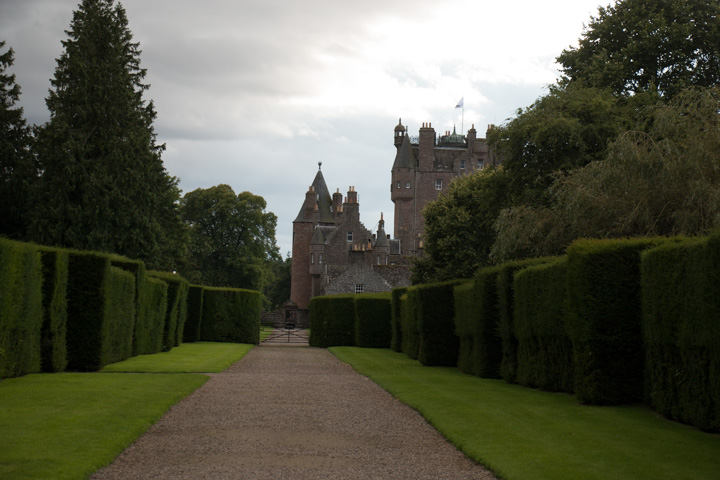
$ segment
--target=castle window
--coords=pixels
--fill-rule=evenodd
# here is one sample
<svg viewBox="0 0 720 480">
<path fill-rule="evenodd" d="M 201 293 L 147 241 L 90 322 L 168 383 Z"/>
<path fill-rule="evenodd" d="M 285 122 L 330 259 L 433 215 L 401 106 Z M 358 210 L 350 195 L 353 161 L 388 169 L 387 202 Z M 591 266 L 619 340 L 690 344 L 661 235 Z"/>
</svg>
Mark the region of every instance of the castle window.
<svg viewBox="0 0 720 480">
<path fill-rule="evenodd" d="M 389 258 L 387 255 L 385 258 L 385 265 L 388 265 L 389 259 Z"/>
<path fill-rule="evenodd" d="M 377 257 L 377 264 L 380 265 L 381 263 L 381 258 L 379 254 Z"/>
<path fill-rule="evenodd" d="M 460 170 L 464 170 L 465 168 L 465 159 L 461 159 L 460 162 Z"/>
<path fill-rule="evenodd" d="M 355 287 L 355 293 L 357 294 L 364 293 L 364 284 L 356 284 Z"/>
<path fill-rule="evenodd" d="M 347 234 L 347 240 L 348 242 L 352 242 L 353 240 L 353 233 L 352 231 L 348 231 Z"/>
<path fill-rule="evenodd" d="M 313 264 L 314 264 L 314 253 L 311 253 L 310 258 L 310 263 Z"/>
<path fill-rule="evenodd" d="M 477 165 L 477 169 L 483 169 L 484 165 L 484 162 L 482 160 L 478 160 Z"/>
<path fill-rule="evenodd" d="M 435 189 L 438 190 L 442 190 L 443 186 L 442 183 L 442 179 L 436 179 L 435 185 Z"/>
<path fill-rule="evenodd" d="M 398 189 L 402 188 L 401 185 L 401 181 L 397 181 L 397 187 Z"/>
<path fill-rule="evenodd" d="M 406 183 L 406 189 L 410 189 L 411 187 L 411 183 L 412 182 L 408 181 Z"/>
<path fill-rule="evenodd" d="M 321 264 L 323 263 L 323 253 L 319 253 L 319 258 L 318 263 Z"/>
</svg>

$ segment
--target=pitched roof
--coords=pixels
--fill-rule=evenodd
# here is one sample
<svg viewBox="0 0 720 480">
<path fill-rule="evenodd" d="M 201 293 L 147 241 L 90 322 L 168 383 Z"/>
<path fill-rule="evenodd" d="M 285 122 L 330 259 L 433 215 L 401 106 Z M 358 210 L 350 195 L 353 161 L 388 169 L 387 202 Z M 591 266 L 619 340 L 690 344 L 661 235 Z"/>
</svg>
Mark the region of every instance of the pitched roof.
<svg viewBox="0 0 720 480">
<path fill-rule="evenodd" d="M 404 135 L 403 142 L 398 150 L 394 163 L 392 168 L 414 168 L 416 165 L 412 152 L 410 140 L 408 135 Z"/>
</svg>

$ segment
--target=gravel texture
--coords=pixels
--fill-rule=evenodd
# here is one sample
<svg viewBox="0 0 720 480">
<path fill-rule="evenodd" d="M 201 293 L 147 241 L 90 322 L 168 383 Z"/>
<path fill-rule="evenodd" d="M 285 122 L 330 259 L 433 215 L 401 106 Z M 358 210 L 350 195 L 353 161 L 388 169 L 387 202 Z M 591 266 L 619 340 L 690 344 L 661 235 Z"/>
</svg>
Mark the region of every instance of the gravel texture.
<svg viewBox="0 0 720 480">
<path fill-rule="evenodd" d="M 96 473 L 91 479 L 358 479 L 394 479 L 431 480 L 494 479 L 493 474 L 467 458 L 446 440 L 417 413 L 323 349 L 293 346 L 262 346 L 253 349 L 240 361 L 222 373 L 213 375 L 207 383 L 175 406 L 110 465 Z"/>
</svg>

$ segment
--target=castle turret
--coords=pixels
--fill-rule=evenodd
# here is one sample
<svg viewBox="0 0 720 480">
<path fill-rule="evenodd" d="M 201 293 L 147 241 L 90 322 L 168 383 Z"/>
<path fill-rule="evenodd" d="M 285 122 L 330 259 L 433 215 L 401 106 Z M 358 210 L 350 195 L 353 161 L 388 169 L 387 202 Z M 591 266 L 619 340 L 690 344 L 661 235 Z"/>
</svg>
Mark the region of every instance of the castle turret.
<svg viewBox="0 0 720 480">
<path fill-rule="evenodd" d="M 406 135 L 406 128 L 402 125 L 401 120 L 400 118 L 399 120 L 399 124 L 395 127 L 394 132 L 395 132 L 394 141 L 395 146 L 399 149 L 403 142 L 403 140 Z"/>
</svg>

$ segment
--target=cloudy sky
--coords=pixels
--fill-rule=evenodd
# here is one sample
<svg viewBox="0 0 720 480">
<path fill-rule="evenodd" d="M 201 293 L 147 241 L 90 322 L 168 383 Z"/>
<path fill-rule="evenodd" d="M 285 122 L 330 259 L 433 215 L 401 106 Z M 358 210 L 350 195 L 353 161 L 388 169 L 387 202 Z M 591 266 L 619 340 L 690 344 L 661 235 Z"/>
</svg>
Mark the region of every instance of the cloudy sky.
<svg viewBox="0 0 720 480">
<path fill-rule="evenodd" d="M 361 221 L 373 231 L 382 211 L 391 232 L 393 206 L 390 200 L 390 169 L 394 160 L 393 131 L 399 117 L 415 136 L 422 122 L 431 122 L 437 133 L 474 126 L 482 137 L 489 124 L 500 124 L 543 94 L 559 75 L 554 59 L 565 48 L 576 45 L 584 26 L 600 5 L 606 6 L 612 0 L 414 0 L 301 0 L 123 0 L 131 30 L 142 49 L 141 60 L 151 87 L 145 97 L 155 101 L 158 116 L 155 125 L 159 140 L 168 146 L 163 158 L 168 172 L 177 177 L 184 192 L 226 183 L 239 193 L 246 190 L 264 197 L 270 210 L 278 216 L 277 239 L 283 256 L 291 249 L 292 224 L 320 162 L 329 190 L 346 192 L 351 184 L 359 192 Z M 45 100 L 71 19 L 80 0 L 0 0 L 0 38 L 16 51 L 13 70 L 22 89 L 21 104 L 31 125 L 48 121 Z M 465 111 L 453 107 L 464 97 Z"/>
</svg>

